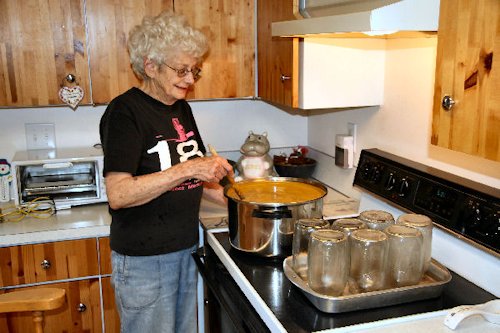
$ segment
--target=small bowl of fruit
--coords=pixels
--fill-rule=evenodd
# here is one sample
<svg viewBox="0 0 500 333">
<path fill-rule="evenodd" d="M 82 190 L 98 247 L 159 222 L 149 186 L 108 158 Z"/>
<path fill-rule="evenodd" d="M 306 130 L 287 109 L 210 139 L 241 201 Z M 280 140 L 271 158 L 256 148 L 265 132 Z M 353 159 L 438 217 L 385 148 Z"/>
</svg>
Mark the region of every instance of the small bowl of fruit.
<svg viewBox="0 0 500 333">
<path fill-rule="evenodd" d="M 307 148 L 302 146 L 298 146 L 294 148 L 293 147 L 293 151 L 289 156 L 283 153 L 279 155 L 273 155 L 273 161 L 275 169 L 279 176 L 283 177 L 304 178 L 310 178 L 315 170 L 317 162 L 313 159 L 306 156 L 308 152 Z"/>
</svg>

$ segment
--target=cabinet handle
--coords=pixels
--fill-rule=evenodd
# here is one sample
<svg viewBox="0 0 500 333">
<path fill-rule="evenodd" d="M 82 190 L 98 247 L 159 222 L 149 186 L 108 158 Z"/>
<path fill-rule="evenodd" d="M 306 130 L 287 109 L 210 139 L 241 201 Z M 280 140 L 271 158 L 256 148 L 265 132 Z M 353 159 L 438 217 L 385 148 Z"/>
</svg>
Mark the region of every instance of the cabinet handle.
<svg viewBox="0 0 500 333">
<path fill-rule="evenodd" d="M 72 74 L 68 74 L 65 78 L 68 83 L 74 83 L 76 81 L 76 77 Z"/>
<path fill-rule="evenodd" d="M 289 76 L 287 76 L 283 74 L 281 74 L 280 78 L 281 82 L 284 82 L 285 80 L 289 80 L 292 78 Z"/>
<path fill-rule="evenodd" d="M 446 111 L 450 111 L 456 103 L 451 96 L 447 95 L 445 95 L 442 100 L 442 106 Z"/>
<path fill-rule="evenodd" d="M 87 308 L 85 304 L 83 303 L 79 303 L 78 308 L 77 306 L 77 311 L 81 313 L 85 312 Z"/>
<path fill-rule="evenodd" d="M 49 269 L 51 266 L 51 262 L 49 261 L 50 260 L 44 259 L 41 264 L 42 268 L 45 270 Z"/>
</svg>

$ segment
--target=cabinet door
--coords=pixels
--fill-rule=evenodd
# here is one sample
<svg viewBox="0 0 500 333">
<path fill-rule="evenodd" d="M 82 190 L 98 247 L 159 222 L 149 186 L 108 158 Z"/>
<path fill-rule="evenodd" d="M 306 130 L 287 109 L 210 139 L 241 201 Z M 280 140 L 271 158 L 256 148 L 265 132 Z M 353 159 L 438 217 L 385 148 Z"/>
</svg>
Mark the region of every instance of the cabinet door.
<svg viewBox="0 0 500 333">
<path fill-rule="evenodd" d="M 246 97 L 255 95 L 255 82 L 254 65 L 255 57 L 254 34 L 254 0 L 174 0 L 175 12 L 184 15 L 190 24 L 202 31 L 208 37 L 210 49 L 208 56 L 202 65 L 202 77 L 194 86 L 193 90 L 188 94 L 187 98 L 192 99 L 223 98 Z"/>
<path fill-rule="evenodd" d="M 85 239 L 81 240 L 66 241 L 29 245 L 16 246 L 0 248 L 0 265 L 1 269 L 0 278 L 0 287 L 34 283 L 90 276 L 97 276 L 99 272 L 97 256 L 97 245 L 95 239 Z"/>
<path fill-rule="evenodd" d="M 295 19 L 293 12 L 293 1 L 289 0 L 258 0 L 257 5 L 257 27 L 258 71 L 258 96 L 269 102 L 296 108 L 298 107 L 298 98 L 299 66 L 298 58 L 299 54 L 299 38 L 287 38 L 273 37 L 271 30 L 271 23 L 275 21 L 282 21 Z"/>
<path fill-rule="evenodd" d="M 98 239 L 99 243 L 99 255 L 100 261 L 99 259 L 100 269 L 100 275 L 108 275 L 112 273 L 111 256 L 110 241 L 109 237 L 102 237 Z"/>
<path fill-rule="evenodd" d="M 116 308 L 115 298 L 113 288 L 111 284 L 111 277 L 103 277 L 102 280 L 102 291 L 104 314 L 104 325 L 106 333 L 112 333 L 120 331 L 120 322 L 119 315 Z"/>
<path fill-rule="evenodd" d="M 81 104 L 89 103 L 90 98 L 87 51 L 87 45 L 85 35 L 83 0 L 59 0 L 47 1 L 25 0 L 1 0 L 0 8 L 0 106 L 35 106 L 58 105 L 64 104 L 59 98 L 59 90 L 62 84 L 71 88 L 75 83 L 66 82 L 65 77 L 69 74 L 73 74 L 79 86 L 83 89 L 85 94 Z"/>
<path fill-rule="evenodd" d="M 47 285 L 51 287 L 64 288 L 66 291 L 66 303 L 62 308 L 44 312 L 45 323 L 44 328 L 44 332 L 86 332 L 93 333 L 102 332 L 102 327 L 100 297 L 99 281 L 97 278 L 63 283 L 58 283 Z M 5 333 L 25 333 L 34 331 L 31 312 L 25 312 L 21 313 L 12 313 L 0 314 L 0 332 Z M 18 289 L 2 290 L 2 292 L 8 292 L 18 290 Z M 27 289 L 40 288 L 45 286 L 27 287 Z"/>
<path fill-rule="evenodd" d="M 139 82 L 130 65 L 129 56 L 127 48 L 128 33 L 131 28 L 140 23 L 145 15 L 153 16 L 157 15 L 163 10 L 173 8 L 173 0 L 144 0 L 140 1 L 130 0 L 113 1 L 109 0 L 93 0 L 86 2 L 90 52 L 90 75 L 92 79 L 92 103 L 97 104 L 104 104 L 110 102 L 113 98 L 134 86 L 138 86 Z"/>
<path fill-rule="evenodd" d="M 500 56 L 500 2 L 496 0 L 441 0 L 435 88 L 431 144 L 493 160 L 500 162 Z M 449 111 L 442 107 L 442 100 L 448 94 L 456 102 Z"/>
<path fill-rule="evenodd" d="M 99 274 L 97 249 L 97 244 L 96 239 L 84 239 L 80 240 L 66 241 L 38 244 L 33 244 L 34 260 L 34 264 L 36 276 L 36 282 L 41 282 L 66 279 L 90 276 L 96 276 Z"/>
</svg>

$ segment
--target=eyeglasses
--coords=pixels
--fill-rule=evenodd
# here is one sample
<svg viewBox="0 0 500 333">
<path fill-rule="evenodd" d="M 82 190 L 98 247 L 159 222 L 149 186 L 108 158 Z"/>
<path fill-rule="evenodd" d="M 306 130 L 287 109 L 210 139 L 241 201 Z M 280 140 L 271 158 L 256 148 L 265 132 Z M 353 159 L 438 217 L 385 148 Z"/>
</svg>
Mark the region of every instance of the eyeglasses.
<svg viewBox="0 0 500 333">
<path fill-rule="evenodd" d="M 181 78 L 185 77 L 188 73 L 192 73 L 194 79 L 196 80 L 200 78 L 201 76 L 201 69 L 197 67 L 193 67 L 192 69 L 189 69 L 186 67 L 179 69 L 177 69 L 168 65 L 164 63 L 164 65 L 173 70 L 176 72 L 178 77 Z"/>
</svg>

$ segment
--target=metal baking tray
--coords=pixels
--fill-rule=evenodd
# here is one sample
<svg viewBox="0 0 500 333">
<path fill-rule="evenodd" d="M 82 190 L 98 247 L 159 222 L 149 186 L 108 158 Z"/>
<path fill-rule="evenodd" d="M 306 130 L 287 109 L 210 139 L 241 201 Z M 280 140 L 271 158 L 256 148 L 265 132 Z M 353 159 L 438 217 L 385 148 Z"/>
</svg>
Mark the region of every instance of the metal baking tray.
<svg viewBox="0 0 500 333">
<path fill-rule="evenodd" d="M 360 293 L 351 293 L 347 285 L 342 296 L 335 297 L 326 295 L 315 292 L 309 286 L 307 280 L 301 277 L 293 268 L 292 262 L 293 258 L 290 256 L 283 261 L 283 269 L 286 276 L 295 286 L 299 288 L 314 306 L 321 311 L 328 313 L 339 313 L 367 309 L 410 302 L 437 297 L 441 294 L 444 286 L 451 281 L 451 273 L 441 264 L 433 259 L 429 268 L 422 279 L 417 285 Z"/>
</svg>

